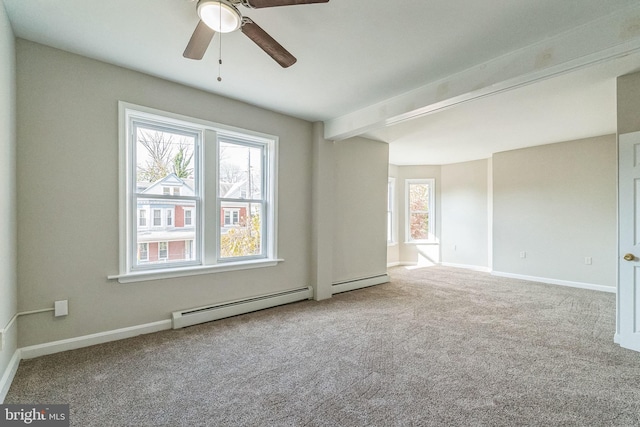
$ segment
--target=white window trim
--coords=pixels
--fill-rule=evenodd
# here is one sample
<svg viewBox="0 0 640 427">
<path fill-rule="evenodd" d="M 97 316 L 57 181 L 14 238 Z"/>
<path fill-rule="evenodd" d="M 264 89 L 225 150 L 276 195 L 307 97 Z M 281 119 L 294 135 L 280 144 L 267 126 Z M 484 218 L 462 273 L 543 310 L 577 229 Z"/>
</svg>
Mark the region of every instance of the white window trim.
<svg viewBox="0 0 640 427">
<path fill-rule="evenodd" d="M 121 283 L 125 283 L 249 269 L 275 266 L 284 260 L 277 257 L 277 238 L 278 234 L 277 221 L 277 181 L 278 137 L 172 113 L 120 101 L 118 105 L 119 113 L 119 188 L 120 200 L 119 219 L 120 237 L 119 274 L 108 276 L 108 279 L 116 279 Z M 134 211 L 137 215 L 136 206 L 132 206 L 131 184 L 130 179 L 135 179 L 126 171 L 131 159 L 131 154 L 127 142 L 130 127 L 129 114 L 142 118 L 154 116 L 162 121 L 180 126 L 197 127 L 202 129 L 203 135 L 200 178 L 205 197 L 200 216 L 196 215 L 193 226 L 208 216 L 207 212 L 216 212 L 215 217 L 219 218 L 219 209 L 216 213 L 217 169 L 217 144 L 210 141 L 217 141 L 218 134 L 267 144 L 268 161 L 264 191 L 268 193 L 265 209 L 269 212 L 263 225 L 269 232 L 263 240 L 266 250 L 265 257 L 257 259 L 232 259 L 223 263 L 217 260 L 217 248 L 220 231 L 219 223 L 213 222 L 217 226 L 201 227 L 196 237 L 198 243 L 194 245 L 193 250 L 201 255 L 200 264 L 147 270 L 132 270 L 131 261 L 131 246 L 132 230 L 128 225 Z M 202 168 L 205 163 L 216 167 Z M 206 187 L 204 183 L 215 183 Z M 147 223 L 152 219 L 147 216 Z"/>
<path fill-rule="evenodd" d="M 405 244 L 434 244 L 438 242 L 435 235 L 437 217 L 435 209 L 436 203 L 436 194 L 435 179 L 431 178 L 426 179 L 405 179 L 405 198 L 404 202 L 405 210 Z M 410 226 L 410 216 L 411 214 L 409 206 L 409 190 L 410 184 L 425 184 L 429 185 L 429 218 L 428 239 L 411 239 Z"/>
<path fill-rule="evenodd" d="M 161 208 L 153 208 L 151 209 L 151 213 L 152 221 L 151 228 L 159 228 L 164 227 L 163 214 L 163 209 Z M 159 219 L 159 223 L 157 226 L 155 223 L 157 218 L 158 219 Z M 159 212 L 159 216 L 157 217 L 156 216 L 156 212 Z"/>
<path fill-rule="evenodd" d="M 195 222 L 194 219 L 195 215 L 194 214 L 194 208 L 183 208 L 183 227 L 193 227 Z M 187 224 L 187 212 L 191 213 L 190 214 L 189 220 L 190 222 L 191 223 Z"/>
<path fill-rule="evenodd" d="M 137 223 L 137 227 L 141 229 L 147 229 L 150 227 L 149 222 L 149 213 L 148 209 L 143 209 L 137 208 L 137 215 L 136 219 Z M 140 221 L 141 217 L 139 213 L 144 212 L 145 225 L 140 225 Z"/>
<path fill-rule="evenodd" d="M 388 177 L 388 189 L 387 214 L 391 216 L 390 226 L 390 230 L 387 228 L 387 245 L 392 246 L 397 244 L 397 233 L 395 228 L 396 219 L 395 186 L 396 178 L 392 177 Z M 389 221 L 387 218 L 387 225 L 389 228 Z M 391 238 L 389 240 L 389 233 Z M 389 199 L 390 201 L 390 207 L 389 204 Z"/>
<path fill-rule="evenodd" d="M 138 251 L 140 251 L 140 249 L 139 247 L 142 245 L 146 245 L 146 254 L 147 254 L 146 258 L 140 258 L 140 261 L 143 262 L 148 262 L 149 260 L 149 243 L 147 242 L 140 242 L 142 243 L 138 243 L 139 248 L 138 246 Z"/>
<path fill-rule="evenodd" d="M 158 255 L 157 257 L 159 261 L 168 261 L 169 259 L 169 242 L 167 241 L 158 241 L 157 243 L 158 251 Z M 160 254 L 161 250 L 159 245 L 164 244 L 166 247 L 166 255 L 165 257 L 161 257 Z"/>
</svg>

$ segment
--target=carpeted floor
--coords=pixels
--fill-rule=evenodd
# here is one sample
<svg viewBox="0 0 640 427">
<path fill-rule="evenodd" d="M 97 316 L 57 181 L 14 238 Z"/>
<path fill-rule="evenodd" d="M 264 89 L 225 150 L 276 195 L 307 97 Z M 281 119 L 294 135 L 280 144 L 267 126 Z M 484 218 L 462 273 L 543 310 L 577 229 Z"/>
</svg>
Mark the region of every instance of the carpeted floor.
<svg viewBox="0 0 640 427">
<path fill-rule="evenodd" d="M 441 267 L 409 270 L 399 267 L 390 270 L 392 283 L 341 294 L 322 302 L 307 301 L 175 331 L 167 331 L 21 362 L 5 403 L 70 403 L 72 426 L 519 426 L 523 425 L 602 426 L 640 426 L 640 355 L 613 344 L 615 305 L 614 294 L 518 281 L 465 270 Z"/>
</svg>

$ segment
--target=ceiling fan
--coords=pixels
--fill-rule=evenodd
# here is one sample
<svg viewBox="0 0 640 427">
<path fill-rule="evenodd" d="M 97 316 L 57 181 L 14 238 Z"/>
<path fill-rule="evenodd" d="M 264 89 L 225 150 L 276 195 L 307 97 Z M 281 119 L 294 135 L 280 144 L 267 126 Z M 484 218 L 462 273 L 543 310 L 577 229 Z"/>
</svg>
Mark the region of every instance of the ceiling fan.
<svg viewBox="0 0 640 427">
<path fill-rule="evenodd" d="M 246 7 L 255 9 L 271 7 L 319 3 L 325 3 L 330 0 L 199 0 L 197 4 L 197 12 L 200 19 L 183 54 L 185 58 L 201 60 L 216 32 L 225 33 L 240 30 L 285 69 L 292 65 L 298 60 L 251 19 L 243 16 L 236 6 L 240 4 Z"/>
</svg>

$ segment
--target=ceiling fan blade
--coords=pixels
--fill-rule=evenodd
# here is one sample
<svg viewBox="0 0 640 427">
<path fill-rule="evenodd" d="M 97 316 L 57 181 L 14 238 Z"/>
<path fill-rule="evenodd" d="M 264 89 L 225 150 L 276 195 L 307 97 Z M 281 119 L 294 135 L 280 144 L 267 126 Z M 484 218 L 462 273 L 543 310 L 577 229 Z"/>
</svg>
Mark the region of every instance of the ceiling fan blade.
<svg viewBox="0 0 640 427">
<path fill-rule="evenodd" d="M 326 3 L 330 0 L 242 0 L 242 5 L 252 8 L 261 8 L 282 6 L 297 5 L 309 4 L 320 3 Z"/>
<path fill-rule="evenodd" d="M 200 20 L 191 37 L 183 54 L 184 57 L 190 59 L 198 60 L 202 59 L 215 33 L 215 31 L 208 26 L 202 21 Z"/>
<path fill-rule="evenodd" d="M 294 64 L 297 60 L 297 59 L 253 21 L 249 18 L 243 16 L 241 30 L 248 37 L 284 68 L 286 68 Z"/>
</svg>

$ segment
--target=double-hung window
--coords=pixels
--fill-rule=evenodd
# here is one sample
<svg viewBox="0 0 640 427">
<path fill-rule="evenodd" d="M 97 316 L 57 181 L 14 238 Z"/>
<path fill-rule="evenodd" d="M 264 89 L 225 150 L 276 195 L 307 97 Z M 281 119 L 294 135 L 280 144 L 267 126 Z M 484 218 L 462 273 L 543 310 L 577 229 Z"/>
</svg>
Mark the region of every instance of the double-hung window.
<svg viewBox="0 0 640 427">
<path fill-rule="evenodd" d="M 405 221 L 406 227 L 406 241 L 409 243 L 427 243 L 435 241 L 435 179 L 408 179 L 405 181 L 406 197 L 406 217 Z"/>
<path fill-rule="evenodd" d="M 394 222 L 394 207 L 395 189 L 394 191 L 395 183 L 395 178 L 390 177 L 388 178 L 387 207 L 387 243 L 392 245 L 395 241 L 393 222 Z"/>
<path fill-rule="evenodd" d="M 277 137 L 243 130 L 120 102 L 121 140 L 120 144 L 121 170 L 121 239 L 120 274 L 110 277 L 125 282 L 275 265 L 278 260 L 276 254 L 276 177 Z M 228 228 L 225 212 L 231 212 L 230 222 L 235 226 Z"/>
</svg>

